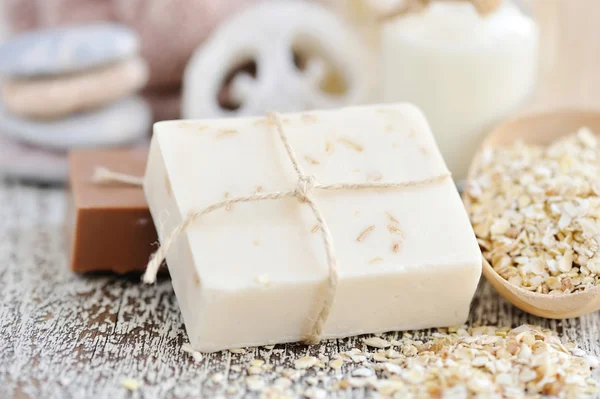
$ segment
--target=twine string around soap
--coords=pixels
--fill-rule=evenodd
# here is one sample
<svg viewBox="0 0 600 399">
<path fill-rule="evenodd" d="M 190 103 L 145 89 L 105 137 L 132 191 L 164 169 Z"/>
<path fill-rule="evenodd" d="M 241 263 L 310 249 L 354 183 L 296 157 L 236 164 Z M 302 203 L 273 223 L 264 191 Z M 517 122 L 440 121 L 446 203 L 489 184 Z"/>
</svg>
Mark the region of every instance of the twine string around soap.
<svg viewBox="0 0 600 399">
<path fill-rule="evenodd" d="M 326 253 L 328 272 L 327 286 L 322 300 L 322 304 L 316 319 L 305 336 L 304 342 L 314 344 L 319 342 L 334 301 L 338 282 L 338 264 L 333 239 L 328 226 L 313 196 L 314 189 L 338 191 L 346 189 L 353 190 L 359 189 L 396 188 L 404 188 L 420 186 L 440 181 L 451 176 L 449 172 L 423 179 L 400 182 L 373 182 L 322 184 L 317 182 L 314 176 L 306 175 L 297 160 L 296 155 L 289 141 L 279 114 L 273 112 L 268 114 L 268 118 L 274 122 L 277 132 L 298 177 L 298 184 L 293 190 L 267 193 L 259 193 L 229 198 L 211 205 L 199 211 L 191 211 L 184 221 L 174 228 L 151 258 L 142 279 L 145 283 L 150 284 L 155 282 L 158 271 L 174 241 L 202 216 L 222 208 L 227 208 L 236 203 L 252 202 L 266 200 L 274 200 L 294 197 L 311 208 L 322 236 Z M 96 171 L 92 179 L 96 183 L 100 184 L 113 183 L 120 183 L 139 186 L 143 186 L 143 179 L 138 177 L 114 172 L 100 166 Z"/>
</svg>

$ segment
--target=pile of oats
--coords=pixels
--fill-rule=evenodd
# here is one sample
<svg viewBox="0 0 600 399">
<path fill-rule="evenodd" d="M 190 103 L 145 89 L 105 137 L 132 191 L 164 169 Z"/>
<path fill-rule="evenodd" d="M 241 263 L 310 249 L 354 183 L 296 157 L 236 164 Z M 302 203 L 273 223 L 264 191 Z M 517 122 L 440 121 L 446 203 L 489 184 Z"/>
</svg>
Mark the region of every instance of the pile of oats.
<svg viewBox="0 0 600 399">
<path fill-rule="evenodd" d="M 548 147 L 534 146 L 517 143 L 510 147 L 487 149 L 482 155 L 480 169 L 465 192 L 471 201 L 469 212 L 471 221 L 484 255 L 497 273 L 510 282 L 527 290 L 545 294 L 557 294 L 577 292 L 598 284 L 600 279 L 600 148 L 595 135 L 588 128 L 581 128 L 577 133 L 554 142 Z"/>
<path fill-rule="evenodd" d="M 245 375 L 244 383 L 236 385 L 221 373 L 215 373 L 210 378 L 211 382 L 224 385 L 226 393 L 233 395 L 249 391 L 268 398 L 306 397 L 314 399 L 347 396 L 355 389 L 364 389 L 384 397 L 403 398 L 536 398 L 545 395 L 563 398 L 579 398 L 594 395 L 599 385 L 592 379 L 592 370 L 598 367 L 598 358 L 587 354 L 571 342 L 563 342 L 549 330 L 527 325 L 513 329 L 490 327 L 458 327 L 439 330 L 426 339 L 420 340 L 405 332 L 401 340 L 387 340 L 379 336 L 363 338 L 361 347 L 340 353 L 298 357 L 289 361 L 290 367 L 275 366 L 259 358 L 245 359 L 245 349 L 232 350 L 230 376 Z"/>
</svg>

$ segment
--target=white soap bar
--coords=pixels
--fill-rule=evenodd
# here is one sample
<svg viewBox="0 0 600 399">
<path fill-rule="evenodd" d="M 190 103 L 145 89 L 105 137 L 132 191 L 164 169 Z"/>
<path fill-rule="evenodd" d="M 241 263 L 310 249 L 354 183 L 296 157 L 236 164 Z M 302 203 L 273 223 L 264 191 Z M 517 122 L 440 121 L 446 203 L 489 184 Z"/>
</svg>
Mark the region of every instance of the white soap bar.
<svg viewBox="0 0 600 399">
<path fill-rule="evenodd" d="M 451 178 L 415 187 L 328 191 L 313 189 L 313 195 L 329 226 L 339 262 L 339 279 L 334 303 L 324 329 L 323 338 L 345 337 L 359 334 L 455 325 L 465 322 L 481 270 L 481 254 L 465 210 Z M 293 198 L 243 203 L 205 215 L 175 241 L 166 258 L 192 347 L 207 352 L 229 348 L 299 341 L 306 335 L 320 310 L 327 285 L 328 268 L 323 241 L 310 207 Z M 299 181 L 273 123 L 265 117 L 234 119 L 162 122 L 155 124 L 144 188 L 161 242 L 188 214 L 229 197 L 294 189 Z M 448 172 L 423 114 L 412 105 L 393 105 L 358 107 L 281 116 L 284 128 L 305 172 L 314 176 L 319 183 L 359 183 L 367 181 L 406 182 L 442 175 Z"/>
</svg>

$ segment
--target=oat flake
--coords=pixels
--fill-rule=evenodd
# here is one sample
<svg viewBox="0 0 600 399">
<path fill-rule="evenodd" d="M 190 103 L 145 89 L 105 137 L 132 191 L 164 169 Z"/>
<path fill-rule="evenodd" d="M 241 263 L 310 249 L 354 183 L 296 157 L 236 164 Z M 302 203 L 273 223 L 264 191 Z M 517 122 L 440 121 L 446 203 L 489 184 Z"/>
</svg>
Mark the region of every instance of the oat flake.
<svg viewBox="0 0 600 399">
<path fill-rule="evenodd" d="M 558 294 L 578 292 L 600 284 L 600 148 L 596 137 L 588 128 L 582 128 L 576 133 L 553 142 L 547 147 L 527 145 L 519 141 L 508 147 L 488 148 L 482 152 L 480 168 L 466 189 L 466 195 L 470 201 L 469 216 L 484 256 L 498 274 L 511 283 L 518 285 L 527 290 L 543 294 Z"/>
</svg>

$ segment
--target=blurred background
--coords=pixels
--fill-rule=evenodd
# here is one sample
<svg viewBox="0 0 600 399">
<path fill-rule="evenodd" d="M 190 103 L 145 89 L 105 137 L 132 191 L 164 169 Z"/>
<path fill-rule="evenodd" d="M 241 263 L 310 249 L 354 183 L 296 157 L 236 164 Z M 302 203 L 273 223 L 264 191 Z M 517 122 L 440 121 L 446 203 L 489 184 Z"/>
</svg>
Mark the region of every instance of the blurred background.
<svg viewBox="0 0 600 399">
<path fill-rule="evenodd" d="M 1 6 L 0 7 L 0 38 L 4 39 L 6 37 L 7 33 L 7 27 L 5 19 L 4 5 L 4 1 L 0 1 Z"/>
<path fill-rule="evenodd" d="M 457 180 L 463 179 L 475 150 L 491 126 L 515 114 L 565 106 L 598 107 L 599 74 L 595 73 L 600 58 L 599 29 L 600 6 L 596 0 L 108 0 L 0 0 L 0 175 L 8 179 L 61 184 L 67 180 L 67 152 L 81 148 L 146 147 L 153 122 L 163 120 L 233 117 L 263 114 L 272 110 L 286 112 L 364 104 L 407 101 L 418 105 L 425 112 L 445 160 Z"/>
</svg>

